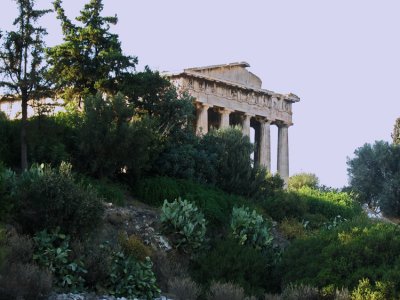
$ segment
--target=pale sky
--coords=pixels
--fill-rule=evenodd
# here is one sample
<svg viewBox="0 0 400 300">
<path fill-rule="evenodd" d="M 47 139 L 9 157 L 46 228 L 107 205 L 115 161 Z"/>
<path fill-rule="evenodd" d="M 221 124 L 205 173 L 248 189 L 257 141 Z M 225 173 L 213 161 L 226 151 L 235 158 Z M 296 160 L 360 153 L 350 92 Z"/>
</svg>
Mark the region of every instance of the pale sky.
<svg viewBox="0 0 400 300">
<path fill-rule="evenodd" d="M 390 136 L 396 118 L 400 116 L 399 94 L 397 90 L 400 70 L 400 1 L 396 0 L 301 0 L 247 0 L 205 0 L 199 1 L 177 0 L 104 0 L 104 15 L 117 15 L 120 23 L 111 30 L 119 34 L 125 54 L 139 56 L 139 71 L 147 64 L 153 69 L 161 71 L 178 71 L 184 68 L 245 61 L 252 66 L 248 69 L 263 80 L 263 88 L 280 93 L 294 92 L 302 100 L 293 106 L 293 126 L 289 128 L 290 151 L 290 173 L 307 172 L 315 173 L 326 186 L 341 187 L 347 184 L 346 157 L 352 157 L 354 150 L 367 142 L 371 143 L 377 140 L 391 140 Z M 42 23 L 48 30 L 47 45 L 51 46 L 61 42 L 61 32 L 56 17 L 52 14 L 42 18 Z M 15 3 L 11 0 L 1 0 L 0 29 L 10 29 L 10 25 L 17 14 Z M 63 0 L 68 16 L 75 16 L 87 1 L 77 0 Z M 273 170 L 276 170 L 276 128 L 272 127 L 272 140 Z M 51 7 L 49 0 L 37 0 L 38 7 Z"/>
</svg>

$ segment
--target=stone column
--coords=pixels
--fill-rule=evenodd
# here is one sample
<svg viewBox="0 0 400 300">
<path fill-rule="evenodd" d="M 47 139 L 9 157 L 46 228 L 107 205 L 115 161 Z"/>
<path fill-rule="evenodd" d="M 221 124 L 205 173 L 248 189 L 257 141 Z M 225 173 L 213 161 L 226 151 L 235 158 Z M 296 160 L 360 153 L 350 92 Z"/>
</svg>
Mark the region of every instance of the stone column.
<svg viewBox="0 0 400 300">
<path fill-rule="evenodd" d="M 285 187 L 287 187 L 289 175 L 289 156 L 288 133 L 288 127 L 291 125 L 280 123 L 282 124 L 278 124 L 278 149 L 277 166 L 277 170 L 279 174 L 284 181 L 285 185 Z"/>
<path fill-rule="evenodd" d="M 221 110 L 220 111 L 221 115 L 220 124 L 220 129 L 223 128 L 228 128 L 230 125 L 229 120 L 229 116 L 232 111 L 232 110 L 227 109 L 223 109 Z"/>
<path fill-rule="evenodd" d="M 197 106 L 197 119 L 196 130 L 196 134 L 201 135 L 207 134 L 208 132 L 208 110 L 210 106 L 210 105 L 203 103 L 198 103 Z"/>
<path fill-rule="evenodd" d="M 250 137 L 250 123 L 251 117 L 255 116 L 247 113 L 245 113 L 244 116 L 242 123 L 242 131 L 243 135 L 246 135 Z"/>
<path fill-rule="evenodd" d="M 271 121 L 269 120 L 261 119 L 259 120 L 260 126 L 260 131 L 259 152 L 259 164 L 264 167 L 269 171 L 267 172 L 271 172 L 271 146 L 270 137 L 270 127 Z"/>
</svg>

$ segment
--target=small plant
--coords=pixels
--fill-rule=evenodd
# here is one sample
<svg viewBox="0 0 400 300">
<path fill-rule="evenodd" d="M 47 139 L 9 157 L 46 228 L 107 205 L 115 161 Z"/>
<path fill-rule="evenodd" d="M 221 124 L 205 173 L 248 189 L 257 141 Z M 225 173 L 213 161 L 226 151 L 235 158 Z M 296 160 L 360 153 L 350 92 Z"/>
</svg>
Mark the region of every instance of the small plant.
<svg viewBox="0 0 400 300">
<path fill-rule="evenodd" d="M 264 218 L 254 210 L 251 213 L 249 208 L 243 208 L 245 207 L 238 208 L 234 207 L 232 211 L 231 229 L 234 237 L 238 239 L 241 245 L 248 244 L 246 245 L 251 245 L 257 249 L 263 249 L 271 245 L 273 238 L 269 230 L 269 226 Z"/>
<path fill-rule="evenodd" d="M 169 280 L 168 284 L 168 288 L 169 292 L 170 293 L 174 295 L 174 299 L 179 300 L 195 300 L 200 296 L 201 292 L 201 287 L 189 277 L 184 278 L 180 278 L 176 277 L 174 278 Z"/>
<path fill-rule="evenodd" d="M 146 246 L 141 240 L 141 239 L 134 235 L 128 236 L 130 237 L 126 237 L 122 233 L 119 237 L 119 242 L 125 254 L 133 257 L 140 261 L 145 262 L 146 258 L 151 256 L 152 252 L 150 247 Z"/>
<path fill-rule="evenodd" d="M 119 297 L 138 298 L 142 299 L 144 298 L 149 300 L 157 297 L 160 293 L 160 291 L 156 284 L 156 279 L 152 269 L 153 264 L 148 256 L 144 262 L 141 262 L 130 256 L 125 256 L 123 252 L 119 251 L 112 251 L 111 256 L 112 254 L 111 273 L 108 282 L 108 291 L 113 295 Z"/>
<path fill-rule="evenodd" d="M 41 269 L 37 266 L 32 264 L 25 264 L 17 263 L 15 264 L 11 264 L 4 269 L 0 277 L 0 289 L 1 299 L 42 299 L 42 297 L 46 296 L 50 293 L 52 286 L 52 277 L 49 271 Z"/>
<path fill-rule="evenodd" d="M 289 284 L 283 291 L 281 296 L 283 300 L 316 300 L 320 299 L 319 294 L 319 292 L 317 288 L 306 285 L 297 285 Z"/>
<path fill-rule="evenodd" d="M 337 227 L 337 226 L 343 222 L 347 221 L 347 220 L 339 215 L 337 216 L 335 216 L 331 222 L 325 222 L 323 228 L 329 230 L 330 230 Z"/>
<path fill-rule="evenodd" d="M 28 264 L 32 261 L 34 248 L 33 241 L 31 237 L 27 236 L 23 236 L 15 234 L 8 238 L 7 244 L 9 248 L 9 252 L 7 256 L 7 264 L 20 263 L 24 263 Z"/>
<path fill-rule="evenodd" d="M 308 223 L 304 222 L 302 223 L 293 218 L 287 219 L 286 217 L 281 223 L 279 227 L 282 233 L 286 238 L 290 240 L 298 238 L 303 238 L 306 234 L 306 228 L 308 224 Z"/>
<path fill-rule="evenodd" d="M 377 300 L 394 299 L 394 295 L 391 295 L 392 288 L 389 284 L 377 281 L 375 285 L 370 283 L 369 279 L 365 278 L 360 280 L 358 285 L 353 291 L 351 295 L 351 300 L 362 300 L 366 299 Z"/>
<path fill-rule="evenodd" d="M 176 248 L 181 248 L 185 251 L 194 250 L 200 248 L 204 242 L 206 230 L 206 221 L 203 214 L 199 210 L 195 204 L 189 201 L 179 198 L 170 203 L 166 199 L 162 207 L 161 221 L 163 225 L 164 232 L 168 233 L 173 235 L 173 240 Z"/>
<path fill-rule="evenodd" d="M 209 293 L 208 292 L 207 299 L 210 300 L 223 300 L 227 299 L 234 300 L 241 300 L 245 299 L 245 296 L 244 289 L 241 287 L 232 283 L 230 283 L 212 282 Z"/>
<path fill-rule="evenodd" d="M 46 268 L 52 273 L 55 286 L 60 289 L 65 289 L 71 291 L 79 291 L 83 289 L 84 281 L 83 276 L 87 271 L 85 270 L 81 261 L 71 259 L 71 251 L 69 243 L 70 239 L 69 236 L 62 234 L 57 230 L 51 233 L 50 234 L 45 230 L 38 233 L 34 236 L 35 248 L 33 259 L 39 266 Z"/>
</svg>

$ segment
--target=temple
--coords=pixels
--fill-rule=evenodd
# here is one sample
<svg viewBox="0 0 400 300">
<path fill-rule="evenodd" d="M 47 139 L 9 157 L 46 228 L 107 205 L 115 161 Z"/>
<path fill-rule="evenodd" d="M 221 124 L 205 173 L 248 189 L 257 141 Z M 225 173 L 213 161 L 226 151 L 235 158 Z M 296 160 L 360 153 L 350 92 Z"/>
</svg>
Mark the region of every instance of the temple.
<svg viewBox="0 0 400 300">
<path fill-rule="evenodd" d="M 284 180 L 286 185 L 289 175 L 289 150 L 288 129 L 292 124 L 292 104 L 301 101 L 299 97 L 293 94 L 280 94 L 262 88 L 262 80 L 246 69 L 251 66 L 245 62 L 184 69 L 183 72 L 167 74 L 171 81 L 178 87 L 188 91 L 194 98 L 197 111 L 196 130 L 199 135 L 206 134 L 210 128 L 223 128 L 240 125 L 244 134 L 250 136 L 250 128 L 254 127 L 256 148 L 254 158 L 255 163 L 265 167 L 271 172 L 271 149 L 270 126 L 274 125 L 278 127 L 278 144 L 277 171 Z"/>
</svg>

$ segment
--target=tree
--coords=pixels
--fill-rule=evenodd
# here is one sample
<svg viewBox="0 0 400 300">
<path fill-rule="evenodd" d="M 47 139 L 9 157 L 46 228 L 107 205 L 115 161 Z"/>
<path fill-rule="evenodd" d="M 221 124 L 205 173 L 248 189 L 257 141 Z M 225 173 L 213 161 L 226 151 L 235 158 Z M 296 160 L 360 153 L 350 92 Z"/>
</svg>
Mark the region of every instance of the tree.
<svg viewBox="0 0 400 300">
<path fill-rule="evenodd" d="M 11 100 L 21 100 L 22 115 L 20 136 L 21 152 L 21 167 L 24 171 L 28 167 L 26 134 L 27 128 L 27 114 L 28 100 L 39 99 L 48 93 L 48 86 L 45 77 L 46 66 L 43 62 L 44 47 L 43 36 L 47 33 L 43 27 L 35 26 L 38 19 L 51 10 L 34 10 L 35 0 L 15 0 L 18 6 L 19 14 L 12 25 L 16 26 L 16 31 L 11 31 L 6 33 L 3 39 L 3 43 L 0 50 L 0 73 L 3 77 L 0 83 L 0 87 L 4 88 L 5 92 L 4 98 Z"/>
<path fill-rule="evenodd" d="M 399 145 L 400 145 L 400 118 L 397 118 L 395 123 L 394 128 L 392 135 L 393 143 Z"/>
<path fill-rule="evenodd" d="M 293 190 L 297 190 L 305 186 L 315 189 L 318 188 L 319 180 L 317 176 L 315 174 L 311 173 L 299 173 L 290 177 L 289 180 L 288 185 L 289 189 Z"/>
<path fill-rule="evenodd" d="M 91 0 L 84 8 L 76 19 L 82 26 L 75 25 L 68 19 L 62 6 L 62 0 L 55 0 L 53 4 L 58 18 L 61 22 L 62 30 L 64 37 L 64 43 L 48 49 L 47 53 L 50 65 L 50 73 L 56 85 L 56 89 L 62 98 L 66 100 L 79 100 L 79 105 L 85 96 L 91 95 L 95 95 L 98 91 L 116 94 L 123 82 L 132 76 L 131 70 L 134 70 L 137 63 L 137 57 L 125 56 L 122 52 L 121 44 L 117 35 L 109 32 L 110 25 L 115 25 L 118 20 L 116 16 L 112 17 L 104 17 L 100 15 L 103 9 L 102 0 Z"/>
</svg>

